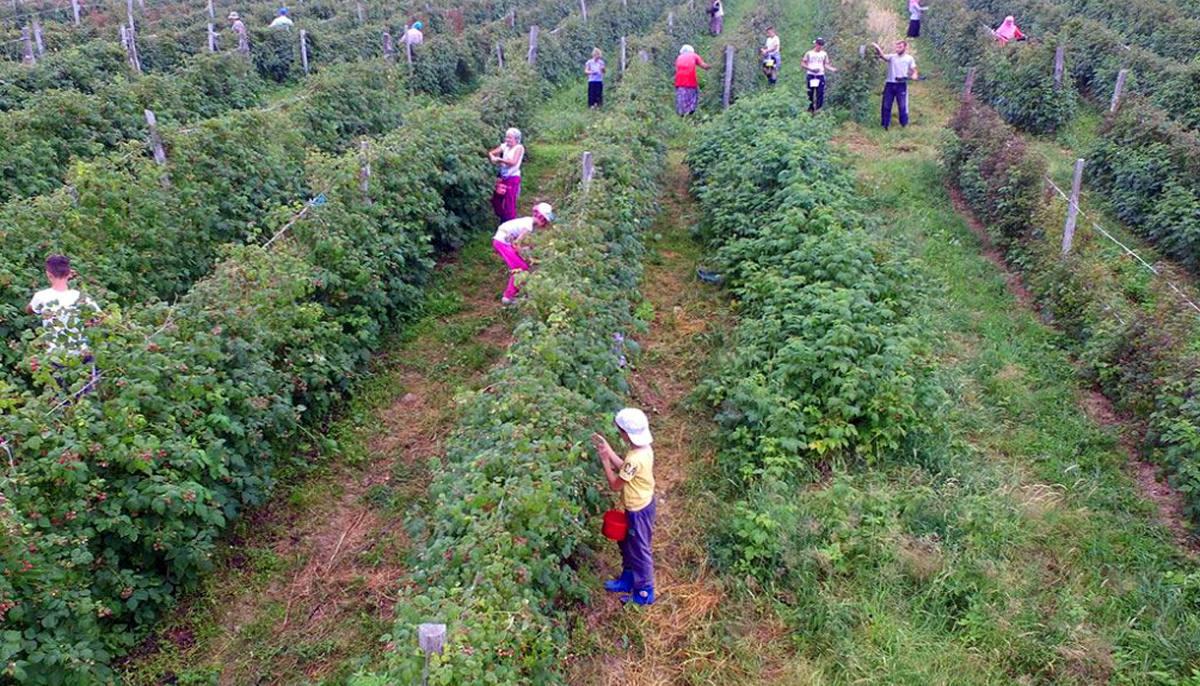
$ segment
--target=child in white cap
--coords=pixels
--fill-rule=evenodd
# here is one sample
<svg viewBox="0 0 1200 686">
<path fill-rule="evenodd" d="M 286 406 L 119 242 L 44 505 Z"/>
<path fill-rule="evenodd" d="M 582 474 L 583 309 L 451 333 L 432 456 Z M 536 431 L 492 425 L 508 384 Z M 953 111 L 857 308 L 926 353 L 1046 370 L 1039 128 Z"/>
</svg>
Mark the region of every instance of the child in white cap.
<svg viewBox="0 0 1200 686">
<path fill-rule="evenodd" d="M 605 582 L 605 590 L 626 594 L 621 597 L 622 602 L 633 602 L 640 605 L 648 605 L 654 602 L 654 568 L 651 548 L 656 511 L 654 489 L 652 437 L 645 412 L 635 408 L 624 408 L 615 415 L 615 422 L 624 440 L 630 447 L 624 458 L 619 457 L 600 433 L 592 434 L 592 441 L 602 464 L 610 487 L 621 492 L 627 520 L 627 534 L 619 544 L 622 555 L 622 573 L 618 578 Z"/>
<path fill-rule="evenodd" d="M 554 220 L 553 208 L 547 203 L 543 202 L 535 205 L 531 216 L 512 219 L 499 225 L 493 239 L 494 249 L 502 258 L 509 270 L 509 278 L 502 297 L 502 303 L 507 305 L 513 302 L 519 290 L 515 284 L 515 273 L 529 271 L 529 266 L 520 254 L 520 242 L 536 228 L 542 228 Z"/>
</svg>

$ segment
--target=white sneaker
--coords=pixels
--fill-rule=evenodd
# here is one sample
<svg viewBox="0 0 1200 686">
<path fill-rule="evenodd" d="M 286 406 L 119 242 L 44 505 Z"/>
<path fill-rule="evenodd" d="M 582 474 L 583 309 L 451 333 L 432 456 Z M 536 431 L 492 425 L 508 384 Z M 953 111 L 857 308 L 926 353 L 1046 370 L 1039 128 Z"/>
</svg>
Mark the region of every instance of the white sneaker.
<svg viewBox="0 0 1200 686">
<path fill-rule="evenodd" d="M 513 304 L 514 300 L 507 297 L 502 297 L 501 301 L 502 305 L 508 305 Z"/>
</svg>

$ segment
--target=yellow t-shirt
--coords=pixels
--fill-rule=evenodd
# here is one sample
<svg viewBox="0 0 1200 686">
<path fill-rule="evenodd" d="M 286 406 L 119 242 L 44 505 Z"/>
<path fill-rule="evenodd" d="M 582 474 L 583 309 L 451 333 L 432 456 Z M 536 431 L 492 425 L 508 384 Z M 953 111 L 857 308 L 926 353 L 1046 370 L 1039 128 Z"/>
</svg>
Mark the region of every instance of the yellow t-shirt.
<svg viewBox="0 0 1200 686">
<path fill-rule="evenodd" d="M 622 492 L 622 499 L 626 511 L 638 511 L 649 505 L 653 497 L 655 483 L 653 473 L 654 454 L 652 448 L 650 446 L 632 449 L 624 458 L 623 464 L 618 476 L 625 482 Z"/>
</svg>

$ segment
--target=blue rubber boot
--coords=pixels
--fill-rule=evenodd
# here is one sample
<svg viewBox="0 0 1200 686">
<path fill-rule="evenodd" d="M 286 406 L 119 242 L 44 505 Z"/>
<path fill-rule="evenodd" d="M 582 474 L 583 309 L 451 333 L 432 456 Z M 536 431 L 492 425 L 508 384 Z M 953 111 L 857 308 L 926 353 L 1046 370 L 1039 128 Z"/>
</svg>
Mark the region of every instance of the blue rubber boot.
<svg viewBox="0 0 1200 686">
<path fill-rule="evenodd" d="M 632 602 L 638 605 L 652 605 L 655 600 L 654 586 L 648 586 L 637 590 L 630 595 L 622 596 L 620 600 L 624 603 Z"/>
<path fill-rule="evenodd" d="M 628 593 L 632 591 L 633 575 L 631 571 L 624 571 L 619 578 L 606 581 L 604 585 L 605 590 L 609 592 Z"/>
</svg>

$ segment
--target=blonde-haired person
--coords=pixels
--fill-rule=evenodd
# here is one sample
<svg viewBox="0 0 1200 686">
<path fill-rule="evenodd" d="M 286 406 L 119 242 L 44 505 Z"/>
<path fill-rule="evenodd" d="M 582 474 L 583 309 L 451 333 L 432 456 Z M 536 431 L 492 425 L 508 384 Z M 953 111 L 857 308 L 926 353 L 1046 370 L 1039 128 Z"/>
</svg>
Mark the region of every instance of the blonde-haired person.
<svg viewBox="0 0 1200 686">
<path fill-rule="evenodd" d="M 493 208 L 498 218 L 503 222 L 515 219 L 517 212 L 517 203 L 521 189 L 521 167 L 525 151 L 522 141 L 522 132 L 516 128 L 509 128 L 501 145 L 489 151 L 489 160 L 498 166 L 498 176 L 492 200 Z"/>
<path fill-rule="evenodd" d="M 697 67 L 707 70 L 711 67 L 696 53 L 692 45 L 685 44 L 681 48 L 675 64 L 676 107 L 678 116 L 688 116 L 694 113 L 698 104 L 698 86 Z"/>
<path fill-rule="evenodd" d="M 588 80 L 587 104 L 589 108 L 598 108 L 602 106 L 604 85 L 603 81 L 606 71 L 606 65 L 601 51 L 598 47 L 593 49 L 591 59 L 586 62 L 584 70 Z"/>
</svg>

